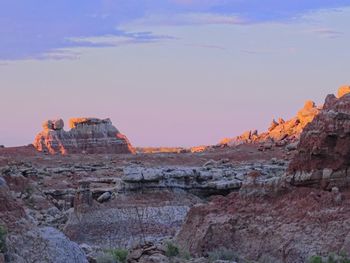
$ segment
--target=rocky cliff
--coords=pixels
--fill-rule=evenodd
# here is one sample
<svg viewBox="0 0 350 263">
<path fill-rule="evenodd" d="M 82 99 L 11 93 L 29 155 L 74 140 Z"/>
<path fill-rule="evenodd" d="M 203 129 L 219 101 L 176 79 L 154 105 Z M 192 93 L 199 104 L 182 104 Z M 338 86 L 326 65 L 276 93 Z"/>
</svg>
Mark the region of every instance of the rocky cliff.
<svg viewBox="0 0 350 263">
<path fill-rule="evenodd" d="M 331 262 L 329 255 L 350 254 L 350 230 L 348 226 L 350 192 L 348 187 L 350 182 L 348 175 L 350 163 L 350 86 L 339 88 L 338 96 L 328 95 L 323 107 L 316 116 L 312 117 L 315 108 L 313 103 L 307 103 L 303 110 L 298 115 L 299 126 L 304 128 L 300 136 L 300 142 L 297 147 L 297 152 L 289 166 L 287 173 L 275 178 L 270 183 L 265 179 L 265 189 L 269 191 L 275 189 L 281 190 L 281 186 L 286 191 L 277 191 L 278 195 L 250 195 L 255 191 L 259 190 L 260 185 L 264 186 L 258 182 L 243 184 L 239 193 L 232 193 L 225 197 L 218 197 L 212 198 L 211 202 L 193 207 L 189 212 L 184 224 L 177 237 L 177 241 L 194 255 L 204 255 L 222 248 L 230 249 L 239 255 L 258 262 L 308 262 L 312 256 L 320 255 L 320 262 Z M 279 122 L 273 124 L 270 133 L 278 126 L 284 125 Z M 300 132 L 297 125 L 293 131 Z M 255 172 L 249 175 L 256 177 Z M 333 262 L 343 262 L 337 259 Z"/>
<path fill-rule="evenodd" d="M 36 137 L 34 143 L 35 148 L 39 151 L 54 154 L 59 153 L 63 154 L 72 153 L 134 153 L 134 151 L 126 136 L 122 135 L 112 124 L 111 119 L 83 118 L 74 118 L 70 120 L 70 131 L 64 131 L 64 124 L 63 120 L 48 120 L 43 123 L 43 130 Z"/>
<path fill-rule="evenodd" d="M 236 146 L 240 144 L 247 143 L 269 143 L 272 145 L 280 146 L 284 146 L 287 144 L 298 140 L 302 131 L 308 123 L 310 123 L 317 114 L 319 113 L 320 107 L 317 107 L 313 101 L 307 101 L 304 106 L 297 114 L 295 117 L 287 121 L 286 121 L 281 118 L 277 119 L 279 121 L 273 120 L 268 129 L 268 131 L 259 134 L 257 130 L 248 131 L 239 136 L 232 138 L 226 138 L 222 140 L 219 144 L 221 145 Z"/>
<path fill-rule="evenodd" d="M 238 256 L 244 257 L 248 261 L 238 261 L 242 262 L 304 263 L 309 261 L 310 257 L 317 255 L 326 257 L 332 253 L 337 254 L 350 252 L 349 203 L 349 191 L 342 193 L 343 201 L 337 203 L 334 193 L 308 188 L 296 188 L 286 194 L 273 198 L 249 198 L 243 197 L 237 193 L 232 193 L 226 197 L 216 197 L 209 204 L 197 205 L 190 210 L 183 226 L 177 237 L 178 243 L 184 248 L 189 250 L 193 255 L 204 256 L 211 252 L 218 251 L 224 248 L 233 252 Z M 316 261 L 320 262 L 346 262 L 344 261 Z"/>
<path fill-rule="evenodd" d="M 346 86 L 340 88 L 338 92 L 338 97 L 332 94 L 327 96 L 323 108 L 310 124 L 306 126 L 301 136 L 300 142 L 297 148 L 297 153 L 290 165 L 289 170 L 292 175 L 291 183 L 297 185 L 315 185 L 330 189 L 333 186 L 339 186 L 343 187 L 349 185 L 350 180 L 347 179 L 348 169 L 350 166 L 350 87 Z"/>
</svg>

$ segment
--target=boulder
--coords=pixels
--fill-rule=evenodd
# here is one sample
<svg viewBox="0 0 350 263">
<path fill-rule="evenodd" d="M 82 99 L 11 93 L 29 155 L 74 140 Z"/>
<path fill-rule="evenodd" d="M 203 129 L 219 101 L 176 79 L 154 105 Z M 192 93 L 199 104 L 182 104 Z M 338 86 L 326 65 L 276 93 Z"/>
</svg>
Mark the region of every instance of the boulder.
<svg viewBox="0 0 350 263">
<path fill-rule="evenodd" d="M 310 101 L 306 101 L 304 107 L 297 113 L 297 117 L 300 122 L 301 129 L 299 131 L 301 132 L 304 127 L 313 120 L 314 117 L 319 113 L 319 109 L 316 106 L 314 102 L 309 100 Z"/>
<path fill-rule="evenodd" d="M 0 188 L 8 186 L 7 185 L 5 179 L 4 180 L 1 176 L 0 179 Z"/>
<path fill-rule="evenodd" d="M 98 197 L 97 201 L 101 203 L 109 201 L 111 199 L 112 195 L 110 192 L 106 192 L 104 193 Z"/>
<path fill-rule="evenodd" d="M 272 121 L 268 130 L 269 131 L 271 131 L 279 125 L 280 124 L 273 119 L 273 121 Z"/>
<path fill-rule="evenodd" d="M 64 121 L 61 119 L 58 119 L 54 120 L 48 120 L 43 123 L 43 125 L 42 125 L 44 130 L 62 130 L 64 127 Z"/>
<path fill-rule="evenodd" d="M 11 235 L 11 241 L 8 247 L 8 251 L 7 253 L 10 260 L 9 262 L 16 262 L 20 263 L 31 262 L 66 263 L 88 263 L 85 253 L 79 246 L 79 245 L 71 241 L 61 232 L 55 228 L 49 227 L 39 228 L 33 227 L 32 229 L 19 235 Z"/>
<path fill-rule="evenodd" d="M 122 135 L 112 124 L 111 119 L 83 118 L 74 118 L 70 120 L 71 131 L 63 131 L 64 124 L 63 120 L 48 120 L 43 123 L 43 131 L 36 136 L 34 143 L 34 147 L 41 152 L 47 152 L 51 154 L 90 153 L 134 153 L 134 150 L 126 136 Z"/>
<path fill-rule="evenodd" d="M 165 250 L 161 247 L 155 245 L 151 243 L 146 243 L 146 244 L 135 247 L 130 253 L 127 260 L 128 263 L 170 263 L 170 262 L 169 258 L 165 256 Z"/>
</svg>

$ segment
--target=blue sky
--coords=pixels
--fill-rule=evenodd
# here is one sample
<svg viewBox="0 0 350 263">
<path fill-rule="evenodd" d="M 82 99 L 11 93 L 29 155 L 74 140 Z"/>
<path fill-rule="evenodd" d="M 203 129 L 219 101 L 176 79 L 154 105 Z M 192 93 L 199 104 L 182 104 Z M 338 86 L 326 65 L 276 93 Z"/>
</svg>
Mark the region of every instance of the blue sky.
<svg viewBox="0 0 350 263">
<path fill-rule="evenodd" d="M 104 42 L 95 43 L 87 40 L 92 37 L 116 36 L 127 38 L 132 43 L 160 41 L 177 36 L 161 35 L 151 31 L 138 31 L 137 25 L 131 32 L 125 31 L 125 25 L 132 23 L 139 25 L 152 25 L 157 26 L 166 25 L 179 26 L 201 24 L 248 24 L 272 22 L 292 22 L 304 14 L 322 9 L 333 9 L 345 7 L 350 5 L 349 1 L 339 0 L 328 1 L 302 0 L 267 0 L 263 1 L 257 0 L 127 0 L 54 0 L 50 1 L 40 0 L 2 0 L 0 4 L 0 31 L 1 35 L 0 50 L 0 59 L 7 60 L 35 58 L 44 58 L 53 52 L 57 55 L 62 53 L 53 51 L 57 49 L 79 47 L 100 47 L 112 45 L 114 43 Z"/>
<path fill-rule="evenodd" d="M 0 5 L 0 87 L 3 101 L 0 105 L 1 115 L 0 144 L 15 145 L 30 143 L 43 120 L 48 118 L 82 116 L 111 117 L 116 126 L 129 137 L 135 145 L 191 145 L 216 143 L 222 138 L 236 135 L 248 129 L 258 128 L 263 131 L 273 117 L 291 117 L 302 105 L 306 99 L 313 99 L 321 104 L 326 94 L 335 92 L 338 86 L 349 82 L 349 33 L 350 1 L 306 1 L 182 0 L 123 0 L 51 0 L 1 0 Z"/>
</svg>

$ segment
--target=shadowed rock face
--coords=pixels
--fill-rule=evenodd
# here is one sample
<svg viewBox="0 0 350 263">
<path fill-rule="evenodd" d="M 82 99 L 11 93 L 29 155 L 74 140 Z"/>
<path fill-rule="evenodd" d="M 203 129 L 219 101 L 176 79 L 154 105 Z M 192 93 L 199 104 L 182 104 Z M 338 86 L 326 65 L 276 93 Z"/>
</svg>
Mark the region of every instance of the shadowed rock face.
<svg viewBox="0 0 350 263">
<path fill-rule="evenodd" d="M 63 129 L 64 125 L 63 120 L 48 120 L 43 123 L 43 131 L 36 136 L 34 143 L 35 148 L 39 151 L 44 152 L 48 152 L 52 154 L 61 153 L 61 154 L 74 153 L 134 153 L 134 151 L 126 136 L 122 135 L 112 124 L 111 119 L 83 118 L 75 118 L 70 120 L 70 131 L 64 131 Z"/>
<path fill-rule="evenodd" d="M 349 204 L 349 191 L 344 193 L 344 202 L 337 205 L 333 200 L 333 193 L 316 189 L 312 190 L 308 188 L 297 188 L 277 198 L 264 198 L 252 199 L 241 196 L 237 193 L 232 193 L 226 197 L 217 197 L 209 203 L 192 207 L 188 214 L 184 224 L 177 237 L 177 241 L 180 246 L 187 249 L 194 255 L 204 255 L 211 251 L 216 251 L 223 247 L 234 251 L 236 255 L 244 257 L 247 261 L 283 263 L 309 262 L 309 258 L 314 255 L 326 255 L 343 251 L 350 252 L 349 239 L 349 212 L 347 208 Z"/>
<path fill-rule="evenodd" d="M 0 177 L 0 226 L 6 230 L 5 249 L 5 262 L 14 262 L 18 263 L 35 262 L 80 263 L 86 263 L 88 262 L 84 253 L 80 247 L 75 243 L 70 241 L 63 233 L 56 229 L 51 227 L 47 227 L 41 228 L 34 224 L 33 218 L 29 218 L 23 202 L 14 197 L 4 178 Z M 4 255 L 0 253 L 0 257 Z"/>
<path fill-rule="evenodd" d="M 343 87 L 339 89 L 338 95 L 341 96 L 337 99 L 334 95 L 327 95 L 323 109 L 314 119 L 310 124 L 306 126 L 301 136 L 300 142 L 297 148 L 298 152 L 288 168 L 293 175 L 291 182 L 296 185 L 304 185 L 311 184 L 320 185 L 324 188 L 330 188 L 333 186 L 345 186 L 349 184 L 346 179 L 347 175 L 347 170 L 350 164 L 350 88 L 346 89 Z"/>
</svg>

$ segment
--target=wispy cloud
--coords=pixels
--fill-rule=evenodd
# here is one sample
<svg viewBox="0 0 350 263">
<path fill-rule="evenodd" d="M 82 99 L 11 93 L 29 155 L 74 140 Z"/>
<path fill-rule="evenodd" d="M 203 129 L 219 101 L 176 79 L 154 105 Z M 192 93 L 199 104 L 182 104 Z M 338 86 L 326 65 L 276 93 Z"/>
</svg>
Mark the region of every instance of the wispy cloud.
<svg viewBox="0 0 350 263">
<path fill-rule="evenodd" d="M 195 47 L 209 49 L 214 49 L 222 51 L 226 51 L 228 49 L 224 47 L 219 45 L 203 44 L 195 44 L 191 43 L 193 44 L 185 44 L 186 46 Z"/>
<path fill-rule="evenodd" d="M 61 59 L 74 57 L 66 50 L 81 47 L 103 47 L 113 45 L 130 44 L 169 40 L 172 36 L 161 36 L 153 32 L 137 32 L 138 25 L 159 25 L 163 26 L 170 25 L 174 26 L 220 24 L 232 25 L 251 24 L 272 21 L 285 21 L 313 10 L 350 6 L 349 0 L 337 0 L 329 1 L 317 0 L 313 1 L 277 0 L 190 0 L 76 0 L 38 0 L 34 1 L 22 0 L 5 0 L 0 2 L 0 60 L 14 60 L 32 58 L 38 58 Z M 339 32 L 323 30 L 319 30 L 319 34 L 328 37 L 340 36 Z M 123 32 L 123 25 L 135 25 L 136 32 Z M 113 41 L 101 41 L 106 38 L 113 38 Z M 96 43 L 90 39 L 99 39 Z"/>
<path fill-rule="evenodd" d="M 317 34 L 323 37 L 328 38 L 335 38 L 339 37 L 343 35 L 343 32 L 342 32 L 328 28 L 319 28 L 311 31 L 312 32 Z"/>
<path fill-rule="evenodd" d="M 171 36 L 165 35 L 158 35 L 151 32 L 129 32 L 118 30 L 118 33 L 111 35 L 107 35 L 96 37 L 85 37 L 69 38 L 68 40 L 73 43 L 75 43 L 81 46 L 85 46 L 90 47 L 92 46 L 97 47 L 106 47 L 123 45 L 128 44 L 135 44 L 155 42 L 163 40 L 172 40 L 177 38 Z"/>
<path fill-rule="evenodd" d="M 150 15 L 134 21 L 128 24 L 136 26 L 144 25 L 148 25 L 153 26 L 155 25 L 160 26 L 158 25 L 165 26 L 163 25 L 172 26 L 195 25 L 213 25 L 217 24 L 236 25 L 248 23 L 244 19 L 239 17 L 235 15 L 224 14 L 206 13 L 186 13 L 184 14 L 176 14 L 168 15 L 164 14 Z"/>
<path fill-rule="evenodd" d="M 297 49 L 293 47 L 288 47 L 290 48 L 271 49 L 244 49 L 240 51 L 243 53 L 245 53 L 251 55 L 264 55 L 279 54 L 283 53 L 284 54 L 293 54 L 297 52 Z"/>
</svg>

